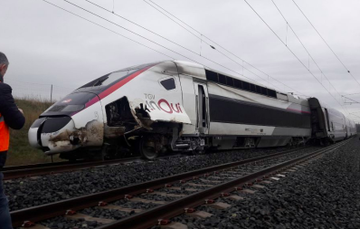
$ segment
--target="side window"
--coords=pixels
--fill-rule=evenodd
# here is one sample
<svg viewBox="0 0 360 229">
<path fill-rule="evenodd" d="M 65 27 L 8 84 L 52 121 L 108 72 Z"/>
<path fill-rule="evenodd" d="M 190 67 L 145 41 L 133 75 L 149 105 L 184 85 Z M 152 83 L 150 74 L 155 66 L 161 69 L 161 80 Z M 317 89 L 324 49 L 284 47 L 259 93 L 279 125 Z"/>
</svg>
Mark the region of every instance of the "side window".
<svg viewBox="0 0 360 229">
<path fill-rule="evenodd" d="M 226 76 L 221 74 L 219 74 L 219 83 L 224 84 L 226 84 Z"/>
<path fill-rule="evenodd" d="M 169 79 L 164 80 L 160 82 L 163 87 L 167 90 L 171 90 L 176 88 L 174 79 L 173 78 L 169 78 Z"/>
</svg>

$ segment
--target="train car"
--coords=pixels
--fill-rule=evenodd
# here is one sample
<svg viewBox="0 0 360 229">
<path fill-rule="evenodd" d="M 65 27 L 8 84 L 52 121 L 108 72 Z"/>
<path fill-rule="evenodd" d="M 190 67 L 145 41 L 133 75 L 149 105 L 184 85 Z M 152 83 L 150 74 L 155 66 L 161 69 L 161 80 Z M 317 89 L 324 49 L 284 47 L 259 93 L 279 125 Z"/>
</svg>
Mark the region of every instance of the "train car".
<svg viewBox="0 0 360 229">
<path fill-rule="evenodd" d="M 312 136 L 311 108 L 307 99 L 302 99 L 291 94 L 286 94 L 206 68 L 198 64 L 181 61 L 163 61 L 163 62 L 147 64 L 128 68 L 113 72 L 87 83 L 50 107 L 35 121 L 29 130 L 29 141 L 32 146 L 40 148 L 48 155 L 59 154 L 61 158 L 70 159 L 85 158 L 98 155 L 107 156 L 116 156 L 138 151 L 146 158 L 151 159 L 167 151 L 203 151 L 209 148 L 218 149 L 225 149 L 284 146 L 290 144 L 300 144 L 305 142 Z"/>
<path fill-rule="evenodd" d="M 319 141 L 324 144 L 326 144 L 343 140 L 353 135 L 354 135 L 354 123 L 345 117 L 341 112 L 323 105 L 320 102 L 317 98 L 309 98 L 309 104 L 311 109 L 312 131 L 312 138 Z"/>
<path fill-rule="evenodd" d="M 349 138 L 357 134 L 356 127 L 356 126 L 355 122 L 348 118 L 346 118 L 346 127 L 347 137 L 349 137 Z"/>
</svg>

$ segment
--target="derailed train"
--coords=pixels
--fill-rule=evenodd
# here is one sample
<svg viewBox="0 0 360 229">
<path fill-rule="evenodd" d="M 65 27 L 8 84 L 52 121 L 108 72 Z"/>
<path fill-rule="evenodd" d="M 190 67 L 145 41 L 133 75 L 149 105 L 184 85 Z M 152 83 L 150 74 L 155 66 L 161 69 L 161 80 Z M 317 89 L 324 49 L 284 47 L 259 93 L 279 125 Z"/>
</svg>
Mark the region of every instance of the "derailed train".
<svg viewBox="0 0 360 229">
<path fill-rule="evenodd" d="M 60 153 L 60 158 L 71 159 L 92 157 L 101 155 L 108 157 L 126 154 L 137 150 L 146 158 L 151 159 L 167 151 L 197 151 L 202 152 L 207 149 L 230 149 L 260 147 L 271 147 L 300 144 L 310 140 L 326 144 L 344 139 L 356 134 L 355 123 L 347 118 L 340 112 L 324 106 L 315 98 L 303 99 L 291 94 L 286 94 L 214 71 L 197 64 L 183 61 L 165 61 L 132 67 L 109 73 L 84 85 L 51 106 L 35 121 L 29 130 L 29 141 L 32 146 L 40 148 L 48 155 Z"/>
</svg>

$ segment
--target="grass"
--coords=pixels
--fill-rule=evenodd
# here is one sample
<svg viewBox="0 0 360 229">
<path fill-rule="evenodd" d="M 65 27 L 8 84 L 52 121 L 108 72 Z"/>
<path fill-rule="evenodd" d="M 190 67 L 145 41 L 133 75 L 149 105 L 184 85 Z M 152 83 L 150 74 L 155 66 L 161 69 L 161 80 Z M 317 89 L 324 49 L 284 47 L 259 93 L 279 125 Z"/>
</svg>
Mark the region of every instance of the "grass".
<svg viewBox="0 0 360 229">
<path fill-rule="evenodd" d="M 20 130 L 10 130 L 10 147 L 8 153 L 7 159 L 6 166 L 15 165 L 19 165 L 40 163 L 51 162 L 51 157 L 45 155 L 41 150 L 34 148 L 29 145 L 28 138 L 28 131 L 33 122 L 38 118 L 40 114 L 48 108 L 53 103 L 49 102 L 51 101 L 30 99 L 27 98 L 15 99 L 16 104 L 19 108 L 23 109 L 26 121 L 24 127 Z"/>
</svg>

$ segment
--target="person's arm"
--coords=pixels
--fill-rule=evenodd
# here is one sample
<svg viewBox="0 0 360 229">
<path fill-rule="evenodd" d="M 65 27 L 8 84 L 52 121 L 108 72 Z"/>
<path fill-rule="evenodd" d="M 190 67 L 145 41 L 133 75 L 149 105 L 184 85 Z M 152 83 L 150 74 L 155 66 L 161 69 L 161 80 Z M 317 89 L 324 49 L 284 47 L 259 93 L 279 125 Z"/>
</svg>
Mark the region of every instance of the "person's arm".
<svg viewBox="0 0 360 229">
<path fill-rule="evenodd" d="M 25 118 L 16 105 L 14 99 L 12 95 L 12 90 L 10 86 L 4 83 L 0 83 L 0 112 L 5 121 L 6 125 L 13 129 L 20 129 L 24 126 L 25 122 Z"/>
</svg>

